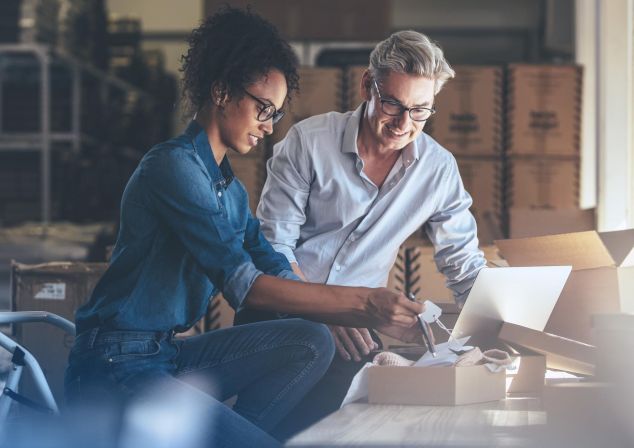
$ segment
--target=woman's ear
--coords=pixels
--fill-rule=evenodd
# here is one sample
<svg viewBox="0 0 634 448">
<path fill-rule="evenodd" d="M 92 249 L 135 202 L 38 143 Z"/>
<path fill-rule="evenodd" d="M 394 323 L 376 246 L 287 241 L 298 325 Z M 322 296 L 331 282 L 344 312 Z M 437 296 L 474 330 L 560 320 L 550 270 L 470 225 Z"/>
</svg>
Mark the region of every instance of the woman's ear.
<svg viewBox="0 0 634 448">
<path fill-rule="evenodd" d="M 212 103 L 216 106 L 221 108 L 224 107 L 229 98 L 226 86 L 224 83 L 217 82 L 212 86 L 211 91 Z"/>
</svg>

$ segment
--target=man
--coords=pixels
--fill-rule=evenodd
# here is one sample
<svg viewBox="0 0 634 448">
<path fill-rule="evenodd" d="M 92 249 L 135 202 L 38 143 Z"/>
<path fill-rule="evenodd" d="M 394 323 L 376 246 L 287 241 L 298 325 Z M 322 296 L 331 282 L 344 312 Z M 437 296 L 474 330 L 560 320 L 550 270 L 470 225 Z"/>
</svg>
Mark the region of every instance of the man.
<svg viewBox="0 0 634 448">
<path fill-rule="evenodd" d="M 285 255 L 298 275 L 309 282 L 346 285 L 384 286 L 401 244 L 423 225 L 435 249 L 435 260 L 459 304 L 463 302 L 485 260 L 478 246 L 475 221 L 469 210 L 473 200 L 464 189 L 454 157 L 422 131 L 426 121 L 433 113 L 434 97 L 454 72 L 444 58 L 442 50 L 421 33 L 402 30 L 377 45 L 371 54 L 369 67 L 363 76 L 360 87 L 365 102 L 354 111 L 341 114 L 333 112 L 307 119 L 292 127 L 283 141 L 277 144 L 268 166 L 268 176 L 257 212 L 264 233 L 277 251 Z M 295 424 L 281 430 L 290 433 L 338 408 L 352 378 L 376 344 L 368 330 L 330 326 L 339 355 L 323 379 L 294 411 Z"/>
</svg>

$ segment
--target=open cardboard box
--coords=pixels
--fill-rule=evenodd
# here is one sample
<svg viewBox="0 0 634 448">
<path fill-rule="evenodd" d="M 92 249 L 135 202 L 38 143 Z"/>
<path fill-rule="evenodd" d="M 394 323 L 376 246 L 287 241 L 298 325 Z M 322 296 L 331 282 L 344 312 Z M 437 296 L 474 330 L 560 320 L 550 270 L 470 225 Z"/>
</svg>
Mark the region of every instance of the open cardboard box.
<svg viewBox="0 0 634 448">
<path fill-rule="evenodd" d="M 501 400 L 505 398 L 506 394 L 505 386 L 506 376 L 504 371 L 493 373 L 484 365 L 463 367 L 415 367 L 393 366 L 373 366 L 368 369 L 368 403 L 379 404 L 438 405 L 452 406 Z"/>
<path fill-rule="evenodd" d="M 546 367 L 546 357 L 542 354 L 536 352 L 522 347 L 513 347 L 507 344 L 502 348 L 509 353 L 513 359 L 513 368 L 506 371 L 506 391 L 510 394 L 541 394 L 545 383 Z"/>
<path fill-rule="evenodd" d="M 514 347 L 519 347 L 545 355 L 547 368 L 585 375 L 593 375 L 595 370 L 595 347 L 590 345 L 558 336 L 534 330 L 514 324 L 504 323 L 501 328 L 499 335 L 500 340 L 509 344 Z"/>
<path fill-rule="evenodd" d="M 634 228 L 629 230 L 600 233 L 593 231 L 527 238 L 496 241 L 501 254 L 508 262 L 510 266 L 528 266 L 573 265 L 573 270 L 546 326 L 545 331 L 578 341 L 592 343 L 592 315 L 623 312 L 634 312 Z"/>
</svg>

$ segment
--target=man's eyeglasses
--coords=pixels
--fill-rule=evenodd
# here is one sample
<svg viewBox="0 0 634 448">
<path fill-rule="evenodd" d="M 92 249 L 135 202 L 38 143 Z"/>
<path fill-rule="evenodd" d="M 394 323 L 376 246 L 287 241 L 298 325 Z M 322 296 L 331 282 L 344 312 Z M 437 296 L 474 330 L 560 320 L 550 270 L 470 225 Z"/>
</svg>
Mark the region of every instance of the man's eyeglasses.
<svg viewBox="0 0 634 448">
<path fill-rule="evenodd" d="M 258 112 L 257 120 L 261 122 L 265 122 L 272 118 L 273 125 L 281 120 L 285 113 L 284 111 L 278 111 L 274 105 L 266 102 L 259 98 L 244 90 L 244 93 L 259 103 L 261 107 Z"/>
<path fill-rule="evenodd" d="M 383 99 L 379 90 L 376 80 L 373 80 L 381 105 L 381 109 L 386 115 L 393 116 L 401 116 L 405 110 L 407 111 L 409 116 L 413 121 L 420 122 L 426 121 L 432 115 L 437 111 L 433 108 L 419 107 L 407 108 L 398 101 Z"/>
</svg>

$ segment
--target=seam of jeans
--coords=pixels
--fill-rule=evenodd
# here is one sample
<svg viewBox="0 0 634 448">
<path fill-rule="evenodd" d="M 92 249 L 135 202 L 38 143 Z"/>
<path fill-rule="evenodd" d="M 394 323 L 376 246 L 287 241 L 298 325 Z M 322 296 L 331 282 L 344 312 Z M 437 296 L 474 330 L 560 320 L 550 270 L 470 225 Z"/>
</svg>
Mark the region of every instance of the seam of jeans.
<svg viewBox="0 0 634 448">
<path fill-rule="evenodd" d="M 293 346 L 299 346 L 308 348 L 311 351 L 312 357 L 304 367 L 271 401 L 268 406 L 255 416 L 257 421 L 262 421 L 265 416 L 280 402 L 284 395 L 308 373 L 315 363 L 318 351 L 317 347 L 311 344 L 301 343 L 293 343 L 289 344 L 272 346 L 267 346 L 257 350 L 252 350 L 245 353 L 241 353 L 241 356 L 232 358 L 216 364 L 211 363 L 204 366 L 200 366 L 196 369 L 182 370 L 173 376 L 177 378 L 182 375 L 202 370 L 214 366 L 220 366 L 230 361 L 234 361 L 272 348 L 283 348 Z"/>
<path fill-rule="evenodd" d="M 240 352 L 219 362 L 211 362 L 203 365 L 199 365 L 195 368 L 186 368 L 178 371 L 176 377 L 206 369 L 213 366 L 220 366 L 224 364 L 245 358 L 245 357 L 260 353 L 272 349 L 283 348 L 297 346 L 308 347 L 313 353 L 317 351 L 317 348 L 312 344 L 293 342 L 293 343 L 274 345 L 267 345 L 258 347 L 249 351 Z"/>
<path fill-rule="evenodd" d="M 288 382 L 287 384 L 271 401 L 268 406 L 257 415 L 256 418 L 258 422 L 262 421 L 266 415 L 272 411 L 272 410 L 282 399 L 289 391 L 293 387 L 311 370 L 318 356 L 316 347 L 309 344 L 304 346 L 310 347 L 313 355 L 311 359 L 299 373 L 294 377 L 292 381 Z"/>
</svg>

